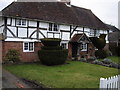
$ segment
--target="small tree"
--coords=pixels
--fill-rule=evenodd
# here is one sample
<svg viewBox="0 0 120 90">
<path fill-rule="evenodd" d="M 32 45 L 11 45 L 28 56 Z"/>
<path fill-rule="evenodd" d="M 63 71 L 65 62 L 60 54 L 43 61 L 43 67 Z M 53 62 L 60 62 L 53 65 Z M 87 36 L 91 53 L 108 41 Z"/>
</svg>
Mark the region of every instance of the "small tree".
<svg viewBox="0 0 120 90">
<path fill-rule="evenodd" d="M 106 44 L 106 39 L 105 41 L 106 34 L 101 34 L 98 39 L 98 37 L 90 37 L 90 39 L 95 47 L 98 49 L 95 53 L 95 55 L 97 58 L 101 58 L 102 59 L 107 57 L 107 55 L 106 51 L 103 50 L 103 48 L 104 48 Z"/>
</svg>

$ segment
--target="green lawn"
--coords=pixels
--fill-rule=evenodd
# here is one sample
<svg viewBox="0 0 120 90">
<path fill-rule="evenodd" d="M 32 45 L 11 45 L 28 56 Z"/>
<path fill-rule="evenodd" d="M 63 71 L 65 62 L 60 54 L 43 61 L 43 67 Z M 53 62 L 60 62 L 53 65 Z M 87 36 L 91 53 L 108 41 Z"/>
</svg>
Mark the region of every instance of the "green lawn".
<svg viewBox="0 0 120 90">
<path fill-rule="evenodd" d="M 111 61 L 115 63 L 120 63 L 120 57 L 114 56 L 110 56 L 106 58 L 113 60 Z M 104 59 L 99 59 L 101 61 Z"/>
<path fill-rule="evenodd" d="M 48 87 L 57 88 L 99 88 L 99 79 L 102 77 L 106 78 L 110 76 L 118 75 L 118 69 L 110 68 L 98 65 L 95 65 L 81 62 L 77 61 L 69 61 L 69 64 L 67 64 L 56 66 L 46 66 L 39 64 L 28 64 L 14 65 L 10 65 L 4 66 L 4 68 L 16 75 L 20 77 L 25 78 L 31 80 L 35 80 L 39 83 L 41 83 Z"/>
</svg>

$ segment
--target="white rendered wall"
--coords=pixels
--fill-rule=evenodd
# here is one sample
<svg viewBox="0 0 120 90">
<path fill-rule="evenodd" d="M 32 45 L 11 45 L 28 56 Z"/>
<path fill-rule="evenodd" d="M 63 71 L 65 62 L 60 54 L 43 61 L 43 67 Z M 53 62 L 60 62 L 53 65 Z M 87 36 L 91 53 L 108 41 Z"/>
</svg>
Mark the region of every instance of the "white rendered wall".
<svg viewBox="0 0 120 90">
<path fill-rule="evenodd" d="M 60 30 L 70 31 L 70 26 L 68 25 L 59 25 Z"/>
<path fill-rule="evenodd" d="M 31 21 L 30 19 L 29 24 L 30 25 L 28 26 L 37 27 L 37 21 Z"/>
<path fill-rule="evenodd" d="M 65 32 L 66 31 L 70 31 L 70 25 L 59 25 L 59 31 L 55 32 L 57 31 L 53 31 L 52 30 L 52 33 L 46 33 L 49 32 L 51 32 L 51 31 L 50 31 L 49 30 L 49 23 L 45 22 L 40 22 L 39 25 L 40 28 L 47 29 L 47 30 L 44 30 L 40 29 L 40 31 L 41 33 L 39 33 L 39 39 L 44 38 L 42 34 L 40 34 L 43 33 L 45 37 L 50 38 L 60 38 L 64 41 L 67 41 L 65 40 L 69 41 L 70 39 L 70 32 Z M 25 37 L 27 38 L 27 22 L 28 24 L 28 26 L 33 28 L 28 28 L 28 36 L 29 38 L 31 34 L 36 30 L 37 30 L 37 21 L 35 21 L 29 20 L 29 23 L 28 22 L 28 20 L 26 20 L 26 24 L 25 26 L 21 26 L 21 27 L 20 29 L 19 25 L 18 27 L 18 37 L 22 37 L 25 38 Z M 12 18 L 12 27 L 10 26 L 7 27 L 16 35 L 17 33 L 16 29 L 17 31 L 17 28 L 15 26 L 15 20 L 16 19 Z M 83 33 L 83 28 L 79 27 L 75 30 L 80 30 L 78 31 L 74 31 L 74 33 L 73 32 L 72 36 L 73 38 L 74 34 L 80 33 Z M 84 32 L 89 38 L 90 30 L 89 28 L 84 28 Z M 37 38 L 37 32 L 35 32 L 32 36 L 31 38 Z M 107 34 L 107 31 L 100 30 L 100 33 L 103 34 Z M 7 24 L 10 24 L 11 22 L 11 18 L 8 18 L 7 20 Z M 7 36 L 13 37 L 11 33 L 7 31 Z M 60 30 L 63 30 L 64 32 L 60 32 Z M 22 28 L 22 27 L 26 27 L 24 28 Z M 72 30 L 74 29 L 73 27 Z M 107 41 L 107 38 L 106 39 Z"/>
</svg>

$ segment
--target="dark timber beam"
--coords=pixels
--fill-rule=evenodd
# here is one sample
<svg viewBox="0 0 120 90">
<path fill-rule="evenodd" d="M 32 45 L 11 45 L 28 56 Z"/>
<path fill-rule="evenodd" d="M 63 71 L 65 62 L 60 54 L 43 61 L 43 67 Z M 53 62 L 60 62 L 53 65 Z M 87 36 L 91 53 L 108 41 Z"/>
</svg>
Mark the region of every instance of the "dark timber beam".
<svg viewBox="0 0 120 90">
<path fill-rule="evenodd" d="M 4 25 L 3 34 L 6 40 L 7 36 L 7 17 L 4 17 Z"/>
<path fill-rule="evenodd" d="M 14 33 L 8 28 L 6 29 L 14 36 L 12 37 L 16 37 Z"/>
<path fill-rule="evenodd" d="M 73 30 L 74 31 L 70 32 L 70 39 L 72 35 L 77 28 L 79 26 L 75 26 L 77 27 L 73 28 Z"/>
<path fill-rule="evenodd" d="M 38 40 L 39 38 L 39 21 L 37 21 L 37 36 L 36 34 Z"/>
<path fill-rule="evenodd" d="M 71 38 L 72 26 L 71 24 L 70 27 L 70 38 Z"/>
<path fill-rule="evenodd" d="M 84 26 L 83 29 L 83 34 L 85 31 L 84 30 Z"/>
<path fill-rule="evenodd" d="M 96 29 L 94 29 L 94 37 L 96 37 Z"/>
</svg>

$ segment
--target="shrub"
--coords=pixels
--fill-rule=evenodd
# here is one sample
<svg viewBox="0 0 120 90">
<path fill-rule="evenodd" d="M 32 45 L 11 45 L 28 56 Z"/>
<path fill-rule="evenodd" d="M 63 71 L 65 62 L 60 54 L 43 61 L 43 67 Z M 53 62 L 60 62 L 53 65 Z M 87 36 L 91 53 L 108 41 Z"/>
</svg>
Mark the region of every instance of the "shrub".
<svg viewBox="0 0 120 90">
<path fill-rule="evenodd" d="M 20 60 L 18 51 L 13 49 L 12 49 L 8 50 L 8 51 L 6 55 L 6 58 L 4 58 L 8 61 L 18 62 Z"/>
<path fill-rule="evenodd" d="M 49 65 L 49 66 L 54 65 L 64 64 L 66 60 L 67 56 L 67 50 L 41 50 L 39 51 L 38 52 L 39 58 L 42 64 Z"/>
<path fill-rule="evenodd" d="M 97 37 L 90 37 L 90 39 L 96 48 L 101 49 L 103 49 L 104 48 L 106 44 L 106 39 L 105 41 L 106 34 L 100 34 L 99 38 Z"/>
<path fill-rule="evenodd" d="M 116 56 L 120 56 L 120 46 L 117 46 L 116 43 L 110 43 L 109 48 L 113 55 Z"/>
<path fill-rule="evenodd" d="M 44 46 L 59 46 L 60 45 L 61 39 L 55 38 L 42 38 L 44 39 L 40 39 Z"/>
<path fill-rule="evenodd" d="M 112 60 L 110 59 L 105 58 L 102 62 L 106 64 L 108 64 L 112 63 Z"/>
<path fill-rule="evenodd" d="M 45 50 L 62 50 L 62 47 L 60 46 L 43 46 L 42 49 Z"/>
<path fill-rule="evenodd" d="M 102 50 L 98 50 L 95 52 L 95 56 L 100 59 L 103 59 L 107 57 L 107 55 L 106 51 Z"/>
<path fill-rule="evenodd" d="M 108 50 L 106 50 L 107 57 L 108 56 L 112 56 L 112 52 Z"/>
</svg>

